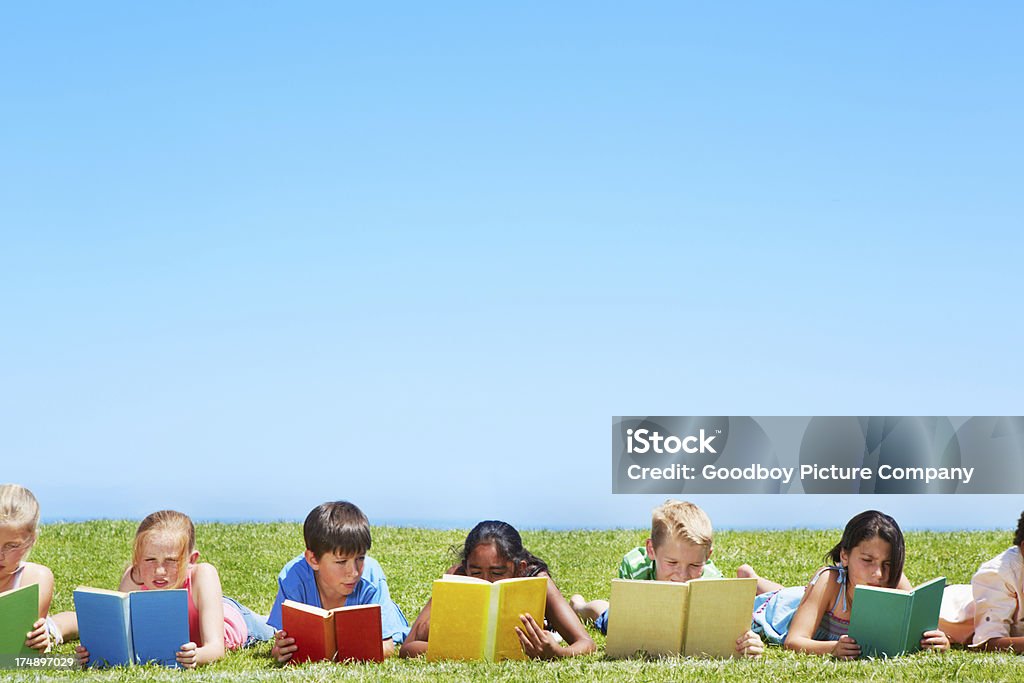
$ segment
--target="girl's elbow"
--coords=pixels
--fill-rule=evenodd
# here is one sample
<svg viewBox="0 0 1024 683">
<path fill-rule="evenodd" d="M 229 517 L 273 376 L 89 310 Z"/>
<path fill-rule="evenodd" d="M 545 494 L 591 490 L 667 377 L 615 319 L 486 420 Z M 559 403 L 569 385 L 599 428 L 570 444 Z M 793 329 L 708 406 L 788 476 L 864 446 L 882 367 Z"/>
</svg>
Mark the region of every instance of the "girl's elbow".
<svg viewBox="0 0 1024 683">
<path fill-rule="evenodd" d="M 597 648 L 596 644 L 593 639 L 586 635 L 581 641 L 582 643 L 578 654 L 584 655 L 589 654 L 596 652 Z"/>
<path fill-rule="evenodd" d="M 402 658 L 414 658 L 419 656 L 425 652 L 427 644 L 425 641 L 410 640 L 406 640 L 399 650 L 399 656 Z"/>
</svg>

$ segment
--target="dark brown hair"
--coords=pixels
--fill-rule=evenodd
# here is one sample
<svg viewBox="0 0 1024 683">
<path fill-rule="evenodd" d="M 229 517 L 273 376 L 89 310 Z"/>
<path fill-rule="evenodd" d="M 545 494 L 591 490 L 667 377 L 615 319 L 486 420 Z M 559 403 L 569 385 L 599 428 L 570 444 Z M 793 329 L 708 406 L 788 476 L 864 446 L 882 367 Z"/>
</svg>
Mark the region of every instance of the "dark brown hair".
<svg viewBox="0 0 1024 683">
<path fill-rule="evenodd" d="M 356 505 L 346 501 L 324 502 L 312 510 L 305 519 L 303 530 L 306 548 L 311 551 L 318 560 L 328 552 L 346 555 L 362 555 L 369 551 L 371 544 L 370 526 L 367 517 Z"/>
</svg>

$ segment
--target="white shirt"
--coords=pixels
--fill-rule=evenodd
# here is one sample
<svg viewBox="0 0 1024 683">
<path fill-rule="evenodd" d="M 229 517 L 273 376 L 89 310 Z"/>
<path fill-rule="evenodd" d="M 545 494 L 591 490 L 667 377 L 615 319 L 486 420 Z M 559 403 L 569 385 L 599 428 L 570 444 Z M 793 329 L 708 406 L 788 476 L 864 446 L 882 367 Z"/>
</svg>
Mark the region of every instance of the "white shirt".
<svg viewBox="0 0 1024 683">
<path fill-rule="evenodd" d="M 1021 595 L 1024 590 L 1024 564 L 1019 547 L 1014 546 L 981 565 L 972 578 L 971 583 L 975 606 L 975 630 L 973 646 L 978 646 L 994 638 L 1024 636 L 1024 616 L 1021 609 Z"/>
</svg>

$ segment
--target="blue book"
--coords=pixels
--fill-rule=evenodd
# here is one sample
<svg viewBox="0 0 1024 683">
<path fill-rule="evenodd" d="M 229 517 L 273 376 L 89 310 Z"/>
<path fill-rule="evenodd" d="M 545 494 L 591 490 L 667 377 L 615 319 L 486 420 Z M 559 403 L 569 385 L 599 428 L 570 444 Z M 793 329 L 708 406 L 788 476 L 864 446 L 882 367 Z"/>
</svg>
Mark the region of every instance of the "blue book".
<svg viewBox="0 0 1024 683">
<path fill-rule="evenodd" d="M 183 644 L 190 641 L 188 618 L 188 591 L 183 589 L 139 591 L 130 593 L 131 638 L 133 644 L 136 663 L 144 664 L 153 661 L 165 666 L 177 667 L 176 654 Z"/>
<path fill-rule="evenodd" d="M 169 667 L 177 667 L 176 654 L 183 644 L 190 641 L 188 623 L 188 595 L 185 589 L 123 592 L 83 587 L 74 590 L 74 601 L 78 619 L 81 644 L 89 651 L 90 667 L 117 666 L 154 662 Z"/>
</svg>

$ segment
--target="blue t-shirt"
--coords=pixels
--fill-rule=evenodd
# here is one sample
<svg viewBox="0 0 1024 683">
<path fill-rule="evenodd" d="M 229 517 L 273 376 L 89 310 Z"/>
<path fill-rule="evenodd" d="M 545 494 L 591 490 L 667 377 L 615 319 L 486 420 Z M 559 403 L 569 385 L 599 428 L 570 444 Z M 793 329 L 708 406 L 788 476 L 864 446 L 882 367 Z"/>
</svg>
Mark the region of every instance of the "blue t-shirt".
<svg viewBox="0 0 1024 683">
<path fill-rule="evenodd" d="M 345 606 L 376 604 L 381 605 L 382 639 L 392 638 L 396 643 L 402 643 L 410 630 L 407 619 L 391 598 L 384 573 L 377 561 L 367 556 L 364 564 L 363 573 L 353 592 L 346 599 Z M 281 606 L 285 599 L 317 607 L 322 607 L 314 571 L 301 553 L 283 567 L 278 577 L 278 592 L 266 623 L 276 629 L 282 629 Z"/>
</svg>

